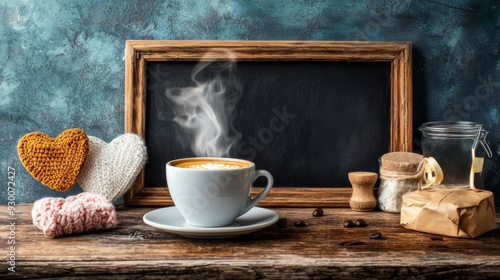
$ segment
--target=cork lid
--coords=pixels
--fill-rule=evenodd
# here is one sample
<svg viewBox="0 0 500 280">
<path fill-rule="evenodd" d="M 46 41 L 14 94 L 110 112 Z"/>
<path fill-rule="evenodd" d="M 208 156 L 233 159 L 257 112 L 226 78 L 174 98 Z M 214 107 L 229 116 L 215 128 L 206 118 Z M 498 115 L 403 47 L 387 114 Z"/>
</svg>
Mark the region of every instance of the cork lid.
<svg viewBox="0 0 500 280">
<path fill-rule="evenodd" d="M 423 160 L 423 156 L 419 154 L 407 152 L 392 152 L 384 154 L 381 158 L 381 169 L 388 171 L 403 172 L 416 172 L 419 164 Z"/>
<path fill-rule="evenodd" d="M 378 174 L 373 172 L 357 171 L 353 172 L 349 172 L 348 175 L 349 181 L 354 184 L 375 184 L 378 178 Z"/>
</svg>

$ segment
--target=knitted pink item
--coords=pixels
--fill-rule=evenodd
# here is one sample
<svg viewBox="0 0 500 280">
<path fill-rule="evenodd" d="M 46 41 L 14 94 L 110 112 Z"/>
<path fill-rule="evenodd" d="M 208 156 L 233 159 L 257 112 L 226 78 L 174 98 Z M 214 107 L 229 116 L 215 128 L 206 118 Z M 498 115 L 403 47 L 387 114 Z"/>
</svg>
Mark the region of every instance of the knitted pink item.
<svg viewBox="0 0 500 280">
<path fill-rule="evenodd" d="M 33 224 L 47 236 L 53 238 L 57 236 L 83 232 L 91 230 L 105 229 L 113 227 L 117 225 L 116 216 L 116 212 L 113 204 L 102 195 L 84 192 L 75 196 L 71 196 L 66 198 L 56 198 L 50 197 L 37 200 L 34 204 L 32 211 Z"/>
</svg>

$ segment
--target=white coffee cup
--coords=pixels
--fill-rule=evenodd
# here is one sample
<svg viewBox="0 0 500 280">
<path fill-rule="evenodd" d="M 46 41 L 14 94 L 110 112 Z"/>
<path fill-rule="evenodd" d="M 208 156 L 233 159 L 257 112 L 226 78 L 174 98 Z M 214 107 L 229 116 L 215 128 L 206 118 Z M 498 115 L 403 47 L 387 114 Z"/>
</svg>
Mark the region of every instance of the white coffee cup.
<svg viewBox="0 0 500 280">
<path fill-rule="evenodd" d="M 166 173 L 168 189 L 175 205 L 188 224 L 200 227 L 218 227 L 230 225 L 237 217 L 246 213 L 268 194 L 273 184 L 273 176 L 266 170 L 255 170 L 254 162 L 238 159 L 210 157 L 197 157 L 172 160 L 166 164 Z M 261 176 L 267 177 L 267 185 L 259 195 L 252 199 L 250 193 L 254 180 Z"/>
</svg>

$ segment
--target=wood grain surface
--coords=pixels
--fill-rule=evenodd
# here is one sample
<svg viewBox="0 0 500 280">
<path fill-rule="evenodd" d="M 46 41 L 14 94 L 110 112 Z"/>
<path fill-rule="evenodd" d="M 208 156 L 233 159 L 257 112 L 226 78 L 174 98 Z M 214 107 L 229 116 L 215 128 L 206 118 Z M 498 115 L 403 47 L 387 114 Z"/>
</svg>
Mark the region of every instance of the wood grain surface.
<svg viewBox="0 0 500 280">
<path fill-rule="evenodd" d="M 119 227 L 108 230 L 49 239 L 32 225 L 30 213 L 32 205 L 16 206 L 16 273 L 7 272 L 6 262 L 0 273 L 1 279 L 26 278 L 37 278 L 80 277 L 96 279 L 106 278 L 125 279 L 135 278 L 154 279 L 321 279 L 446 279 L 500 279 L 500 228 L 473 239 L 459 239 L 409 231 L 399 226 L 399 215 L 376 211 L 363 213 L 353 211 L 348 208 L 324 208 L 324 216 L 312 217 L 314 208 L 272 208 L 282 219 L 287 218 L 287 227 L 271 226 L 261 231 L 229 239 L 213 240 L 190 239 L 161 231 L 145 224 L 142 220 L 143 215 L 156 208 L 118 208 Z M 369 225 L 363 228 L 346 228 L 342 225 L 347 218 L 353 220 L 363 218 Z M 7 221 L 7 208 L 1 206 L 1 221 Z M 382 234 L 382 239 L 370 239 L 369 235 L 378 232 Z M 306 227 L 295 227 L 294 222 L 304 220 Z M 500 223 L 500 216 L 497 209 L 497 224 Z M 2 240 L 7 232 L 2 229 Z"/>
</svg>

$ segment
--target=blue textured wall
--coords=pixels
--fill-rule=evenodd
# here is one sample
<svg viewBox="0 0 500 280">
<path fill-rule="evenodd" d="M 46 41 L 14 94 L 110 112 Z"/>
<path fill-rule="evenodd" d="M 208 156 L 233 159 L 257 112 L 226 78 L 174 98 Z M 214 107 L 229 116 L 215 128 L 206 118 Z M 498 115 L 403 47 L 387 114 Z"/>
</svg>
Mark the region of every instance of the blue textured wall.
<svg viewBox="0 0 500 280">
<path fill-rule="evenodd" d="M 25 0 L 0 0 L 0 179 L 4 186 L 0 188 L 1 204 L 6 204 L 8 168 L 16 168 L 16 202 L 31 202 L 43 196 L 63 196 L 81 191 L 77 186 L 65 194 L 60 194 L 41 185 L 30 176 L 18 160 L 16 149 L 17 140 L 27 132 L 42 131 L 54 137 L 67 128 L 80 127 L 89 134 L 109 141 L 123 132 L 124 90 L 124 71 L 123 52 L 125 39 L 203 39 L 220 40 L 229 39 L 252 40 L 260 39 L 311 40 L 351 40 L 412 41 L 414 45 L 414 80 L 415 128 L 425 121 L 449 119 L 471 120 L 484 124 L 491 133 L 488 137 L 495 156 L 487 165 L 487 184 L 500 198 L 500 53 L 500 4 L 497 0 L 457 1 L 437 0 L 428 1 L 418 0 L 361 0 L 357 1 L 297 0 L 272 1 L 268 0 L 158 1 L 107 1 L 49 0 L 45 1 Z M 419 132 L 415 130 L 415 146 L 418 150 Z"/>
</svg>

